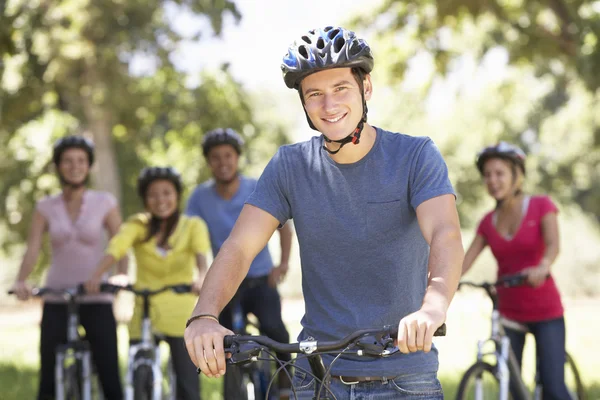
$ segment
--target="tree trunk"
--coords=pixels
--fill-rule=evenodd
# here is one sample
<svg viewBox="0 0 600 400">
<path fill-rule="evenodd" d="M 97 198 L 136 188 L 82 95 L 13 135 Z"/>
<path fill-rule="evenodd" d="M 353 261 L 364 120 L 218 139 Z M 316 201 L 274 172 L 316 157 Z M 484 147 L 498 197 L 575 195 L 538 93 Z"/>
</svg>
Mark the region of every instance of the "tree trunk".
<svg viewBox="0 0 600 400">
<path fill-rule="evenodd" d="M 121 185 L 112 136 L 113 117 L 111 112 L 105 103 L 106 99 L 106 87 L 100 77 L 96 68 L 94 59 L 91 57 L 85 61 L 85 72 L 83 76 L 83 83 L 86 87 L 86 90 L 82 90 L 82 106 L 86 119 L 86 129 L 92 134 L 96 150 L 96 160 L 95 165 L 92 171 L 96 188 L 100 190 L 108 191 L 116 196 L 117 200 L 121 203 Z"/>
</svg>

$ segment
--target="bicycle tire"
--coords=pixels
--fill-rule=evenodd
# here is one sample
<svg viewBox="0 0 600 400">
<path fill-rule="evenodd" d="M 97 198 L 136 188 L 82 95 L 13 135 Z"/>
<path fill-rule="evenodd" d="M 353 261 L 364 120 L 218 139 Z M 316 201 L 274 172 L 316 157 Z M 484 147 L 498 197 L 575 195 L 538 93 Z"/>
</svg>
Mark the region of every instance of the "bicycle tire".
<svg viewBox="0 0 600 400">
<path fill-rule="evenodd" d="M 495 374 L 495 367 L 485 362 L 479 361 L 467 369 L 460 381 L 456 397 L 456 400 L 481 400 L 498 398 L 499 384 L 498 380 Z M 476 399 L 475 394 L 471 392 L 471 388 L 470 384 L 477 379 L 484 377 L 483 399 Z"/>
<path fill-rule="evenodd" d="M 147 365 L 139 365 L 134 371 L 133 376 L 134 400 L 153 400 L 153 375 L 152 368 Z"/>
<path fill-rule="evenodd" d="M 567 387 L 571 396 L 572 400 L 585 400 L 585 390 L 580 376 L 579 371 L 574 360 L 570 354 L 566 353 L 565 372 L 565 378 L 571 378 L 575 386 L 574 388 L 568 383 Z"/>
<path fill-rule="evenodd" d="M 169 356 L 167 363 L 166 372 L 163 377 L 164 387 L 163 394 L 162 398 L 169 400 L 177 400 L 177 387 L 176 376 L 172 358 Z"/>
<path fill-rule="evenodd" d="M 65 400 L 81 400 L 82 396 L 81 392 L 80 377 L 80 373 L 79 362 L 75 362 L 66 368 L 64 372 L 64 386 Z"/>
</svg>

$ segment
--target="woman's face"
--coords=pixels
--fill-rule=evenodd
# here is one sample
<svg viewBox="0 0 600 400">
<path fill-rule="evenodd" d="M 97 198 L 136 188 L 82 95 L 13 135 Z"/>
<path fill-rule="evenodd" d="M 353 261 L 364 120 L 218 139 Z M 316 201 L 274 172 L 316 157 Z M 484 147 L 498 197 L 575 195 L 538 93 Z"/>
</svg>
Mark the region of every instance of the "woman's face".
<svg viewBox="0 0 600 400">
<path fill-rule="evenodd" d="M 147 189 L 145 201 L 147 211 L 148 211 L 154 216 L 161 219 L 166 219 L 175 213 L 178 208 L 178 194 L 175 186 L 171 181 L 164 179 L 160 179 L 152 182 Z"/>
<path fill-rule="evenodd" d="M 58 166 L 58 172 L 64 183 L 74 186 L 80 186 L 85 184 L 89 173 L 90 168 L 88 154 L 84 149 L 78 148 L 68 148 L 62 152 Z"/>
<path fill-rule="evenodd" d="M 491 158 L 486 161 L 483 167 L 483 179 L 489 194 L 497 201 L 504 199 L 515 192 L 516 186 L 516 178 L 513 174 L 513 167 L 510 161 L 499 158 Z"/>
</svg>

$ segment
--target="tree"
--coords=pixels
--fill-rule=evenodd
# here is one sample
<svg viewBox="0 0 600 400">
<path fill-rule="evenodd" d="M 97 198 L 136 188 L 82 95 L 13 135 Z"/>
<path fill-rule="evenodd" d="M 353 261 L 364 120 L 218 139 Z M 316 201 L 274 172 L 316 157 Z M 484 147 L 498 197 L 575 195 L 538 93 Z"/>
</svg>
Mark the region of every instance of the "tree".
<svg viewBox="0 0 600 400">
<path fill-rule="evenodd" d="M 402 82 L 411 62 L 417 57 L 429 59 L 433 69 L 424 90 L 426 96 L 443 77 L 449 77 L 471 60 L 483 67 L 494 52 L 506 52 L 508 59 L 507 73 L 500 77 L 500 84 L 487 85 L 501 91 L 487 95 L 505 95 L 505 102 L 496 103 L 496 108 L 479 115 L 484 119 L 480 125 L 486 134 L 463 126 L 463 136 L 479 139 L 483 136 L 491 142 L 501 139 L 517 142 L 530 153 L 535 186 L 568 202 L 574 201 L 586 211 L 600 217 L 600 172 L 597 167 L 600 163 L 600 122 L 597 116 L 600 109 L 600 77 L 597 73 L 600 63 L 600 53 L 597 42 L 600 35 L 600 15 L 596 3 L 574 0 L 525 1 L 479 0 L 429 0 L 418 2 L 398 0 L 385 0 L 371 17 L 356 19 L 354 24 L 376 30 L 380 43 L 378 60 L 383 60 L 389 82 Z M 457 187 L 463 196 L 476 203 L 481 195 L 472 189 L 473 173 L 457 175 Z M 466 141 L 448 140 L 448 147 L 442 149 L 447 155 L 473 143 Z M 467 105 L 480 109 L 489 97 Z M 458 111 L 459 100 L 466 92 L 458 90 L 454 109 Z M 534 94 L 521 90 L 526 84 L 535 89 Z M 517 109 L 514 104 L 519 104 L 525 108 Z M 529 99 L 529 103 L 523 104 L 522 99 Z M 512 114 L 507 116 L 505 110 L 511 110 Z"/>
<path fill-rule="evenodd" d="M 58 183 L 50 163 L 51 145 L 56 138 L 66 134 L 81 133 L 93 137 L 97 150 L 97 162 L 93 170 L 95 187 L 112 192 L 120 198 L 125 215 L 141 208 L 134 189 L 139 168 L 147 164 L 173 164 L 181 170 L 187 184 L 198 180 L 202 162 L 199 146 L 202 134 L 212 128 L 226 125 L 255 135 L 250 140 L 257 140 L 263 135 L 277 136 L 274 145 L 284 140 L 280 131 L 271 127 L 263 129 L 255 124 L 248 95 L 226 70 L 203 74 L 199 86 L 186 85 L 187 78 L 172 61 L 172 55 L 183 40 L 198 39 L 207 34 L 220 34 L 226 15 L 238 21 L 241 17 L 233 1 L 181 0 L 106 0 L 88 1 L 84 0 L 36 1 L 11 0 L 0 4 L 0 174 L 0 226 L 5 226 L 4 248 L 22 243 L 36 200 L 56 190 Z M 200 22 L 195 33 L 183 35 L 177 28 L 177 19 L 182 12 Z M 132 66 L 144 64 L 144 73 L 135 73 Z"/>
</svg>

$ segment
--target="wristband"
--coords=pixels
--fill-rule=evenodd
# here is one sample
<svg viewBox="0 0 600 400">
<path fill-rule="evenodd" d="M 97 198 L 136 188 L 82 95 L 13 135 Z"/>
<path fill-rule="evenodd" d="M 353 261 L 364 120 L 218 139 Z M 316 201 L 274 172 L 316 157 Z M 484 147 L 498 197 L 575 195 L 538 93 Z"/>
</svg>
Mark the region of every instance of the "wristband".
<svg viewBox="0 0 600 400">
<path fill-rule="evenodd" d="M 191 323 L 192 322 L 198 319 L 209 319 L 213 320 L 218 323 L 219 323 L 219 321 L 217 317 L 211 314 L 198 314 L 200 315 L 193 316 L 187 320 L 185 327 L 187 328 Z"/>
</svg>

